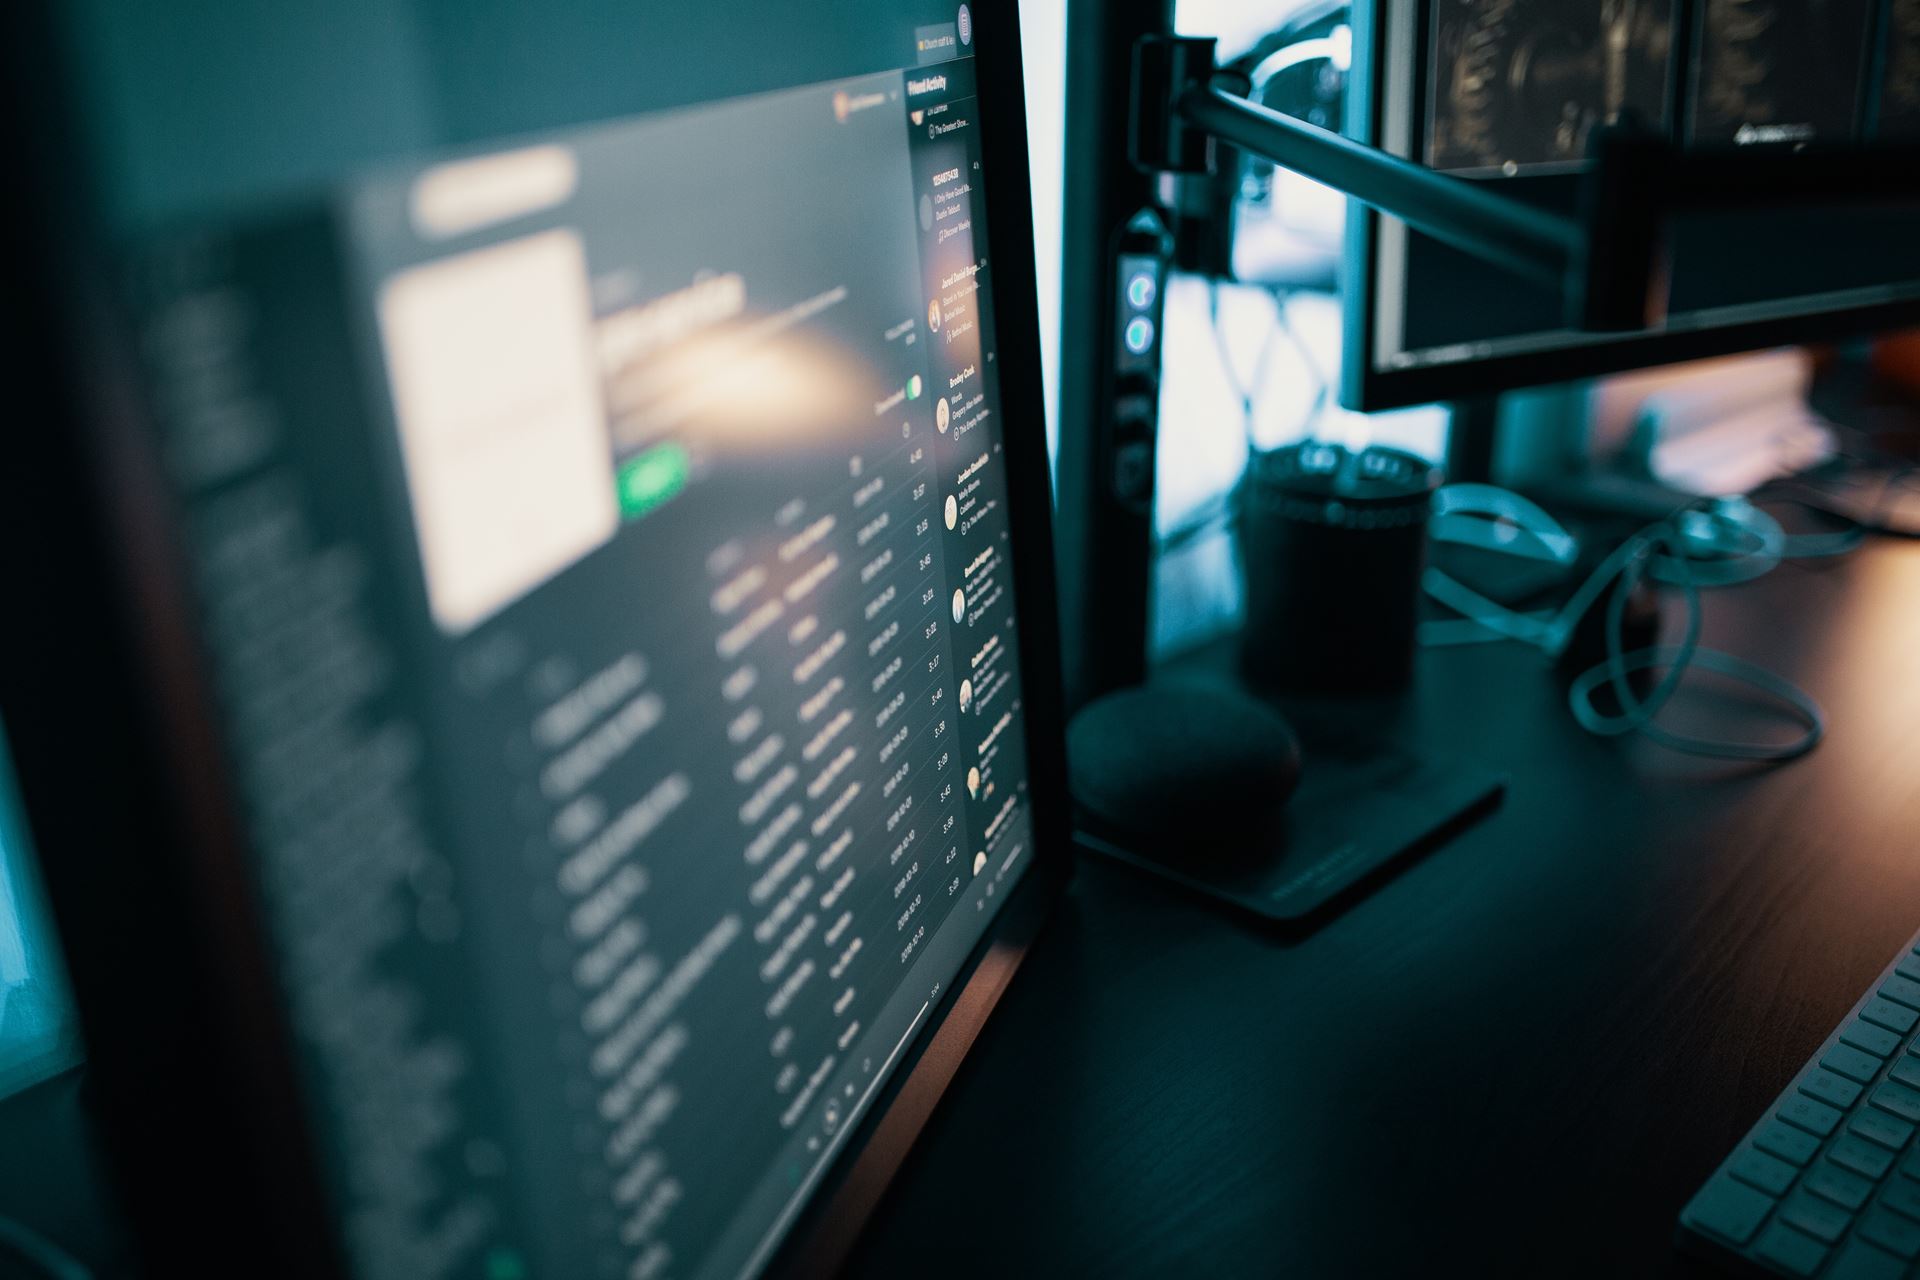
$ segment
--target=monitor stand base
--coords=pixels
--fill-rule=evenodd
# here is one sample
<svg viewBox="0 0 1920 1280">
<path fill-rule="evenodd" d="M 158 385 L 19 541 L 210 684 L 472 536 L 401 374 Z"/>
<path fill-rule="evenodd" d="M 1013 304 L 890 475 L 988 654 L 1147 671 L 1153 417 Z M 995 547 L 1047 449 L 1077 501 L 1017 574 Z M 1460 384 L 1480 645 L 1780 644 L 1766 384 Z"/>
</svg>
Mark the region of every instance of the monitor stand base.
<svg viewBox="0 0 1920 1280">
<path fill-rule="evenodd" d="M 1506 791 L 1504 776 L 1458 759 L 1425 759 L 1383 738 L 1346 739 L 1311 729 L 1301 738 L 1297 790 L 1237 825 L 1122 821 L 1081 801 L 1076 803 L 1076 843 L 1095 855 L 1117 860 L 1271 923 L 1302 929 L 1315 927 L 1375 887 L 1406 863 L 1450 840 L 1496 808 Z M 1192 804 L 1193 762 L 1167 749 L 1164 768 L 1136 765 L 1126 783 L 1141 792 L 1139 809 L 1160 800 L 1176 810 Z M 1139 745 L 1166 741 L 1164 704 L 1161 713 L 1134 726 Z M 1076 791 L 1084 796 L 1112 779 L 1090 784 L 1084 749 L 1074 759 Z M 1250 696 L 1215 686 L 1210 693 L 1252 700 Z M 1104 737 L 1117 733 L 1109 721 Z"/>
</svg>

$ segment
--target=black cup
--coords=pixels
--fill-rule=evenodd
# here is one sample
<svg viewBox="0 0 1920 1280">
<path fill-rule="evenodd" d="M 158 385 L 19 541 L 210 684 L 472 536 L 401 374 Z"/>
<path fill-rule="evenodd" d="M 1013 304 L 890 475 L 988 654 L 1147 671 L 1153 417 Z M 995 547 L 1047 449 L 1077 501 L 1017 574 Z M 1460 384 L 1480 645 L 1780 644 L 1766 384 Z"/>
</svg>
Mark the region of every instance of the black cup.
<svg viewBox="0 0 1920 1280">
<path fill-rule="evenodd" d="M 1374 447 L 1355 453 L 1339 445 L 1310 441 L 1255 455 L 1240 488 L 1238 512 L 1246 621 L 1242 642 L 1242 668 L 1251 684 L 1279 692 L 1378 693 L 1404 689 L 1411 681 L 1432 494 L 1441 484 L 1441 472 L 1428 461 L 1400 450 Z"/>
</svg>

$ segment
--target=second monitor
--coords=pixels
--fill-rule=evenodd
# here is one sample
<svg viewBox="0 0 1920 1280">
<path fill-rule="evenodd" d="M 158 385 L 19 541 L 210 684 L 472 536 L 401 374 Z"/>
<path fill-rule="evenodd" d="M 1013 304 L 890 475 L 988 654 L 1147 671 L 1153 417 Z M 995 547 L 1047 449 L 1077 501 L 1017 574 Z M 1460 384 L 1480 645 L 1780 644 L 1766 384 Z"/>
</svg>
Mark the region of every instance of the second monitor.
<svg viewBox="0 0 1920 1280">
<path fill-rule="evenodd" d="M 1355 9 L 1355 96 L 1348 110 L 1349 132 L 1376 146 L 1555 213 L 1577 217 L 1587 145 L 1595 127 L 1630 118 L 1688 149 L 1836 148 L 1907 137 L 1920 99 L 1920 23 L 1905 0 L 1587 0 L 1389 0 Z M 1379 409 L 1730 352 L 1830 333 L 1865 332 L 1920 318 L 1920 244 L 1911 233 L 1911 208 L 1886 206 L 1837 212 L 1807 204 L 1687 215 L 1671 223 L 1668 314 L 1656 328 L 1606 334 L 1570 329 L 1555 291 L 1506 275 L 1397 221 L 1356 206 L 1348 244 L 1349 303 L 1343 400 L 1358 408 Z"/>
</svg>

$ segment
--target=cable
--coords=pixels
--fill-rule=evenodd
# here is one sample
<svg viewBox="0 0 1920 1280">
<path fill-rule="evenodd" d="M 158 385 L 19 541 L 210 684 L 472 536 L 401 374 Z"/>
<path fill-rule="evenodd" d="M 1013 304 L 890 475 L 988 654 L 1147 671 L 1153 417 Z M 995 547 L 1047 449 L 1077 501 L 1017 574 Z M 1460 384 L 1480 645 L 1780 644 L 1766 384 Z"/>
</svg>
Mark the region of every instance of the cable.
<svg viewBox="0 0 1920 1280">
<path fill-rule="evenodd" d="M 1839 555 L 1857 545 L 1864 532 L 1789 537 L 1775 518 L 1744 498 L 1690 503 L 1630 536 L 1601 562 L 1557 613 L 1522 613 L 1504 607 L 1431 567 L 1423 578 L 1426 592 L 1463 616 L 1462 622 L 1423 623 L 1422 643 L 1466 644 L 1462 623 L 1484 629 L 1488 638 L 1518 640 L 1557 658 L 1564 654 L 1580 621 L 1608 592 L 1604 630 L 1608 658 L 1576 676 L 1569 689 L 1569 708 L 1580 726 L 1603 737 L 1637 732 L 1668 749 L 1720 759 L 1785 762 L 1809 753 L 1825 735 L 1825 718 L 1815 699 L 1782 677 L 1734 656 L 1700 646 L 1702 589 L 1753 581 L 1791 558 Z M 1540 508 L 1516 494 L 1485 485 L 1445 486 L 1436 496 L 1433 537 L 1568 564 L 1577 552 L 1572 536 Z M 1780 704 L 1805 728 L 1798 738 L 1782 743 L 1714 739 L 1676 732 L 1656 720 L 1693 669 L 1712 672 L 1753 689 Z M 1626 609 L 1636 589 L 1649 578 L 1679 589 L 1685 605 L 1685 626 L 1680 644 L 1625 650 Z M 1645 698 L 1636 693 L 1627 677 L 1642 670 L 1663 672 Z M 1611 715 L 1597 708 L 1593 698 L 1602 686 L 1609 688 L 1622 710 Z"/>
<path fill-rule="evenodd" d="M 1264 334 L 1250 386 L 1243 386 L 1237 376 L 1220 317 L 1220 282 L 1208 281 L 1209 320 L 1223 375 L 1230 391 L 1241 403 L 1245 446 L 1249 461 L 1260 452 L 1254 438 L 1255 403 L 1265 381 L 1276 332 L 1284 332 L 1299 347 L 1286 319 L 1283 300 L 1276 293 L 1277 322 Z M 1205 501 L 1183 521 L 1157 539 L 1159 553 L 1174 553 L 1209 535 L 1230 521 L 1234 507 L 1236 486 Z M 1326 397 L 1323 379 L 1307 421 Z"/>
<path fill-rule="evenodd" d="M 1230 491 L 1207 499 L 1183 522 L 1160 537 L 1158 545 L 1162 554 L 1178 552 L 1190 544 L 1208 535 L 1231 519 L 1234 503 L 1233 495 Z"/>
<path fill-rule="evenodd" d="M 1303 434 L 1310 433 L 1319 417 L 1326 408 L 1330 397 L 1330 381 L 1316 360 L 1313 353 L 1292 323 L 1289 307 L 1292 291 L 1274 286 L 1270 292 L 1275 305 L 1277 331 L 1284 336 L 1313 380 L 1313 395 L 1300 421 L 1300 429 Z"/>
<path fill-rule="evenodd" d="M 1220 282 L 1211 279 L 1208 286 L 1209 320 L 1224 377 L 1231 391 L 1242 405 L 1245 444 L 1249 457 L 1258 452 L 1254 430 L 1256 400 L 1265 382 L 1265 375 L 1276 331 L 1285 325 L 1283 311 L 1277 318 L 1277 323 L 1264 334 L 1249 386 L 1243 386 L 1238 378 L 1220 319 Z"/>
<path fill-rule="evenodd" d="M 1618 665 L 1608 662 L 1578 676 L 1570 690 L 1570 704 L 1577 720 L 1591 732 L 1607 737 L 1637 730 L 1654 742 L 1674 750 L 1712 758 L 1784 763 L 1811 752 L 1825 734 L 1825 720 L 1820 708 L 1810 695 L 1776 674 L 1732 656 L 1713 650 L 1696 650 L 1690 657 L 1690 665 L 1719 673 L 1768 694 L 1793 710 L 1807 727 L 1803 736 L 1785 745 L 1705 740 L 1671 732 L 1650 717 L 1607 717 L 1592 706 L 1592 695 L 1603 681 L 1615 686 L 1616 697 L 1628 673 L 1659 667 L 1677 660 L 1681 651 L 1671 646 L 1642 649 L 1623 655 Z"/>
<path fill-rule="evenodd" d="M 1764 762 L 1787 762 L 1809 753 L 1825 735 L 1825 718 L 1813 697 L 1776 674 L 1728 654 L 1698 646 L 1701 623 L 1700 585 L 1691 574 L 1689 561 L 1673 543 L 1673 523 L 1660 522 L 1628 542 L 1634 549 L 1615 577 L 1605 627 L 1608 659 L 1577 676 L 1569 689 L 1569 706 L 1577 722 L 1590 732 L 1607 737 L 1636 732 L 1671 750 L 1712 758 Z M 1805 733 L 1788 743 L 1770 743 L 1706 738 L 1678 733 L 1658 723 L 1656 717 L 1676 693 L 1687 672 L 1698 666 L 1765 693 L 1790 708 L 1805 725 Z M 1645 573 L 1662 571 L 1678 576 L 1688 614 L 1681 644 L 1627 651 L 1623 648 L 1624 614 L 1627 603 Z M 1627 676 L 1636 671 L 1662 669 L 1665 673 L 1645 700 L 1635 693 Z M 1604 682 L 1624 709 L 1619 715 L 1606 715 L 1594 705 L 1593 696 Z M 1664 544 L 1670 553 L 1662 557 L 1655 549 Z"/>
<path fill-rule="evenodd" d="M 1487 484 L 1463 482 L 1447 485 L 1435 492 L 1430 530 L 1434 539 L 1569 565 L 1577 558 L 1578 542 L 1537 505 L 1516 493 Z"/>
</svg>

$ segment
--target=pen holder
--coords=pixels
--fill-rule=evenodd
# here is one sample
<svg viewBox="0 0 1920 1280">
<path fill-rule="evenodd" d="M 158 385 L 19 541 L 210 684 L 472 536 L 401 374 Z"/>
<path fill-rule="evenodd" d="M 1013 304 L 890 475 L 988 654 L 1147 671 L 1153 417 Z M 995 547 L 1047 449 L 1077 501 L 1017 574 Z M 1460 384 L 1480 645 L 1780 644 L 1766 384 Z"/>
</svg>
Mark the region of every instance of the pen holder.
<svg viewBox="0 0 1920 1280">
<path fill-rule="evenodd" d="M 1279 692 L 1387 693 L 1408 686 L 1413 670 L 1420 582 L 1426 560 L 1427 528 L 1433 494 L 1442 481 L 1439 469 L 1416 455 L 1377 446 L 1354 452 L 1338 444 L 1310 441 L 1255 455 L 1239 490 L 1240 545 L 1246 610 L 1241 655 L 1243 673 L 1252 685 Z"/>
</svg>

